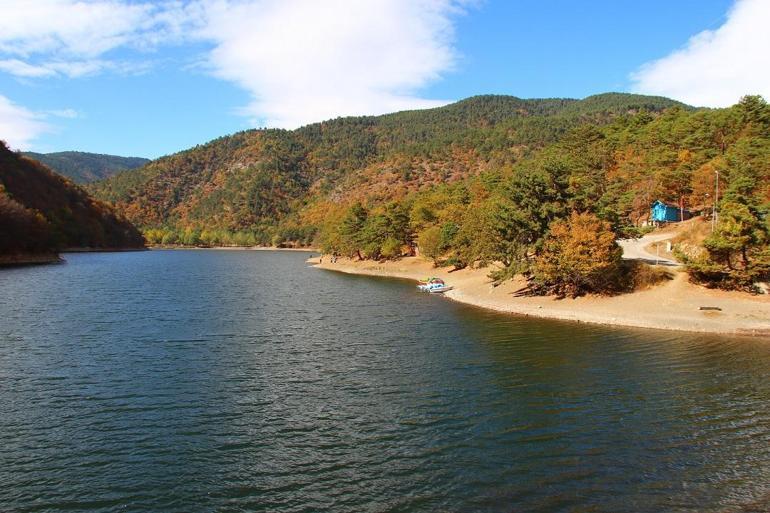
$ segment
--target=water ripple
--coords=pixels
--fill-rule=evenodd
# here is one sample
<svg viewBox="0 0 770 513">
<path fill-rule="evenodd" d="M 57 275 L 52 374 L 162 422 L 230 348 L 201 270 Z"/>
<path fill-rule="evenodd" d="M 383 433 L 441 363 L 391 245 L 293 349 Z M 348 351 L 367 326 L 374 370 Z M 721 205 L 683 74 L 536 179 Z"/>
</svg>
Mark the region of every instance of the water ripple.
<svg viewBox="0 0 770 513">
<path fill-rule="evenodd" d="M 162 251 L 145 253 L 69 255 L 67 265 L 0 270 L 0 511 L 95 511 L 312 511 L 721 512 L 770 510 L 770 348 L 766 341 L 597 327 L 498 315 L 417 293 L 411 283 L 319 272 L 304 265 L 304 253 Z"/>
</svg>

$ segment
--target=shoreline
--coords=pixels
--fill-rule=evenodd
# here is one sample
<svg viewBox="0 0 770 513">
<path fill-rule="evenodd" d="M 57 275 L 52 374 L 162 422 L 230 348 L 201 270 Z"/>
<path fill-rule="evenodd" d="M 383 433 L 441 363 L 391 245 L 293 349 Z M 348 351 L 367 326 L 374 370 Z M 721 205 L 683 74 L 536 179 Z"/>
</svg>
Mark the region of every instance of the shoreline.
<svg viewBox="0 0 770 513">
<path fill-rule="evenodd" d="M 105 248 L 77 247 L 67 248 L 60 250 L 60 254 L 67 253 L 95 253 L 118 252 L 134 252 L 147 251 L 148 247 L 113 248 L 111 247 Z"/>
<path fill-rule="evenodd" d="M 749 336 L 770 338 L 770 299 L 767 295 L 753 296 L 745 293 L 710 289 L 690 283 L 685 272 L 677 272 L 671 281 L 645 290 L 612 296 L 584 296 L 577 298 L 558 299 L 552 296 L 525 296 L 520 294 L 526 283 L 521 277 L 494 287 L 487 276 L 489 269 L 470 269 L 434 268 L 431 263 L 418 257 L 405 257 L 397 261 L 380 262 L 372 261 L 356 261 L 341 258 L 333 265 L 327 255 L 320 264 L 318 257 L 308 259 L 308 263 L 319 269 L 352 274 L 408 279 L 416 281 L 431 276 L 438 276 L 455 288 L 443 294 L 448 298 L 466 304 L 504 313 L 540 318 L 606 325 L 712 334 Z M 703 306 L 722 309 L 701 311 Z"/>
<path fill-rule="evenodd" d="M 55 253 L 43 253 L 39 254 L 26 254 L 0 255 L 0 268 L 22 266 L 44 265 L 64 263 L 64 259 L 59 255 Z"/>
<path fill-rule="evenodd" d="M 148 245 L 146 249 L 151 250 L 209 250 L 226 251 L 230 250 L 235 251 L 276 251 L 299 252 L 303 252 L 320 253 L 320 250 L 316 248 L 285 248 L 269 246 L 210 246 L 212 247 L 194 246 L 166 245 Z"/>
</svg>

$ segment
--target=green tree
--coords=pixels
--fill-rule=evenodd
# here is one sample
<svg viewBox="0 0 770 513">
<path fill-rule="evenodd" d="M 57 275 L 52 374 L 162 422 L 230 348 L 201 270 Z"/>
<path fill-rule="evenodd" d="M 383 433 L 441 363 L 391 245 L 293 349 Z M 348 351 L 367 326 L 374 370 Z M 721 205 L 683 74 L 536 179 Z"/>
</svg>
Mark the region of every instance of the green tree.
<svg viewBox="0 0 770 513">
<path fill-rule="evenodd" d="M 378 259 L 381 257 L 381 251 L 383 242 L 389 237 L 390 230 L 390 226 L 388 217 L 380 212 L 367 217 L 362 228 L 358 232 L 357 237 L 359 248 L 365 258 Z"/>
<path fill-rule="evenodd" d="M 717 230 L 703 242 L 707 254 L 702 258 L 688 262 L 688 267 L 695 280 L 722 288 L 755 291 L 756 282 L 770 280 L 770 231 L 766 220 L 761 219 L 748 205 L 727 200 L 721 205 Z"/>
<path fill-rule="evenodd" d="M 443 254 L 441 228 L 437 226 L 432 226 L 419 233 L 418 238 L 418 246 L 419 250 L 422 255 L 431 259 L 437 264 Z"/>
<path fill-rule="evenodd" d="M 402 243 L 398 240 L 393 237 L 389 236 L 385 240 L 382 244 L 381 249 L 381 257 L 388 259 L 394 259 L 400 257 L 402 254 Z"/>
<path fill-rule="evenodd" d="M 409 212 L 405 205 L 398 202 L 392 202 L 386 205 L 384 214 L 387 221 L 387 236 L 398 241 L 400 245 L 409 245 L 412 241 L 413 235 L 410 229 L 410 217 Z"/>
<path fill-rule="evenodd" d="M 493 227 L 494 217 L 497 210 L 497 203 L 490 201 L 485 201 L 471 204 L 465 209 L 459 228 L 451 241 L 452 256 L 449 261 L 458 268 L 469 266 L 484 266 L 497 259 L 496 247 L 499 241 Z"/>
<path fill-rule="evenodd" d="M 551 222 L 564 216 L 567 208 L 568 192 L 568 179 L 569 171 L 564 162 L 556 158 L 548 157 L 543 163 L 521 169 L 514 176 L 507 189 L 507 196 L 515 213 L 514 224 L 516 237 L 521 243 L 531 247 L 535 254 L 539 253 L 544 238 Z"/>
<path fill-rule="evenodd" d="M 167 230 L 163 235 L 162 240 L 161 238 L 161 243 L 165 245 L 170 245 L 178 243 L 178 235 L 175 231 L 171 230 Z"/>
<path fill-rule="evenodd" d="M 191 228 L 186 228 L 182 234 L 181 239 L 181 244 L 188 246 L 198 246 L 201 242 L 200 237 L 200 233 L 197 229 Z"/>
<path fill-rule="evenodd" d="M 369 214 L 368 210 L 360 203 L 355 203 L 348 211 L 341 223 L 339 230 L 338 248 L 341 253 L 350 256 L 356 254 L 359 258 L 363 258 L 361 252 L 363 248 L 362 232 L 368 218 Z"/>
</svg>

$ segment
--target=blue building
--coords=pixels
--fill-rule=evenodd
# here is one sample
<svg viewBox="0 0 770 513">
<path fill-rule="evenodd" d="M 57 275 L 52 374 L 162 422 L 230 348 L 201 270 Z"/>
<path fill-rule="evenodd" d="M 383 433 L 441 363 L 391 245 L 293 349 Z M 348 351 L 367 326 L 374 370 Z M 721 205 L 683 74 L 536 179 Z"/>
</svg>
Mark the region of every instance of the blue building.
<svg viewBox="0 0 770 513">
<path fill-rule="evenodd" d="M 691 212 L 687 210 L 680 211 L 679 206 L 665 203 L 659 200 L 651 205 L 651 221 L 660 223 L 665 222 L 678 222 L 682 220 L 690 219 L 692 216 Z"/>
</svg>

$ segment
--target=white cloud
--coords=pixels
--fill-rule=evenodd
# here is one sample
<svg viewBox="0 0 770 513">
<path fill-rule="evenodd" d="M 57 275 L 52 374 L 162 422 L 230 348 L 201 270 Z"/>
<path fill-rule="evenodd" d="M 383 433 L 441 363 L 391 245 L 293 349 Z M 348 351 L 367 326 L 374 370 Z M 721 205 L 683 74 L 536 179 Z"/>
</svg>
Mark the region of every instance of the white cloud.
<svg viewBox="0 0 770 513">
<path fill-rule="evenodd" d="M 42 66 L 33 65 L 17 59 L 7 59 L 5 60 L 0 60 L 0 70 L 18 77 L 32 77 L 36 78 L 41 77 L 46 77 L 55 75 L 55 71 Z"/>
<path fill-rule="evenodd" d="M 162 46 L 192 41 L 209 46 L 200 57 L 207 72 L 247 90 L 253 100 L 240 111 L 256 124 L 290 127 L 337 116 L 378 113 L 437 106 L 447 102 L 419 97 L 418 92 L 453 68 L 457 55 L 453 46 L 454 20 L 472 0 L 170 0 L 157 2 L 124 0 L 46 0 L 24 1 L 0 0 L 0 71 L 24 78 L 79 77 L 106 72 L 129 72 L 146 69 L 146 53 Z M 126 56 L 135 57 L 136 51 L 143 54 L 140 59 L 126 60 Z"/>
<path fill-rule="evenodd" d="M 196 15 L 202 8 L 196 3 L 185 4 L 178 1 L 152 2 L 135 2 L 124 0 L 36 0 L 32 1 L 0 0 L 0 58 L 0 70 L 19 77 L 34 78 L 59 76 L 78 77 L 95 74 L 106 70 L 124 72 L 136 69 L 142 70 L 145 65 L 102 58 L 112 51 L 127 48 L 144 52 L 155 49 L 158 45 L 178 42 L 184 40 L 186 32 L 193 28 L 199 19 Z"/>
<path fill-rule="evenodd" d="M 185 8 L 180 2 L 131 2 L 123 0 L 36 0 L 32 1 L 0 0 L 0 52 L 21 57 L 28 57 L 35 54 L 56 54 L 81 58 L 94 58 L 116 48 L 127 45 L 135 47 L 172 39 L 181 35 L 182 28 L 176 19 L 190 19 L 185 14 Z"/>
<path fill-rule="evenodd" d="M 46 115 L 69 119 L 75 119 L 80 117 L 80 113 L 73 109 L 67 108 L 69 109 L 62 109 L 50 110 L 45 112 Z"/>
<path fill-rule="evenodd" d="M 16 59 L 7 59 L 5 60 L 0 60 L 0 71 L 4 71 L 17 77 L 28 78 L 47 78 L 61 75 L 74 78 L 97 74 L 102 71 L 108 69 L 119 69 L 118 63 L 96 59 L 92 60 L 54 61 L 41 62 L 40 64 L 32 64 Z"/>
<path fill-rule="evenodd" d="M 234 82 L 251 93 L 253 100 L 244 110 L 255 122 L 278 127 L 295 127 L 305 123 L 343 115 L 370 114 L 436 106 L 447 102 L 422 99 L 413 93 L 453 67 L 455 56 L 451 43 L 453 34 L 452 16 L 459 9 L 451 1 L 389 0 L 333 0 L 322 2 L 312 0 L 268 1 L 228 4 L 221 3 L 209 12 L 209 22 L 202 34 L 216 42 L 208 60 L 215 76 Z"/>
<path fill-rule="evenodd" d="M 4 96 L 0 95 L 0 138 L 6 141 L 11 148 L 24 150 L 29 148 L 33 140 L 42 134 L 51 130 L 51 127 L 44 121 L 42 116 L 12 102 Z"/>
<path fill-rule="evenodd" d="M 420 98 L 415 92 L 451 69 L 456 57 L 453 47 L 453 16 L 461 12 L 458 4 L 450 0 L 326 0 L 265 0 L 252 2 L 220 2 L 207 11 L 208 23 L 199 35 L 216 43 L 208 58 L 208 64 L 216 76 L 236 83 L 252 94 L 253 100 L 243 111 L 257 123 L 282 127 L 295 127 L 308 122 L 346 115 L 371 114 L 437 106 L 447 102 Z"/>
<path fill-rule="evenodd" d="M 714 31 L 707 30 L 693 36 L 685 47 L 661 59 L 645 64 L 631 76 L 633 92 L 668 96 L 698 106 L 724 107 L 734 104 L 745 94 L 760 94 L 770 99 L 770 60 L 768 52 L 770 48 L 770 0 L 737 0 L 730 11 L 724 24 Z"/>
</svg>

